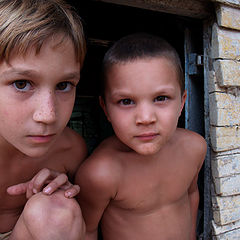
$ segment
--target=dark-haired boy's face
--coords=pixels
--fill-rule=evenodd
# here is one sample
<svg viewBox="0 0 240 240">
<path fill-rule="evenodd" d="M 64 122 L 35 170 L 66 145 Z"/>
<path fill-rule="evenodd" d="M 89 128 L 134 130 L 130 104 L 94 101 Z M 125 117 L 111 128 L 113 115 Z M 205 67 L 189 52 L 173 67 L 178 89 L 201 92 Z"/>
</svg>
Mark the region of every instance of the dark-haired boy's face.
<svg viewBox="0 0 240 240">
<path fill-rule="evenodd" d="M 46 153 L 60 135 L 65 127 L 70 117 L 75 99 L 75 89 L 80 77 L 80 64 L 76 62 L 74 50 L 72 42 L 69 40 L 56 47 L 57 40 L 53 38 L 43 44 L 39 54 L 35 55 L 35 49 L 33 48 L 28 51 L 26 55 L 22 56 L 15 55 L 11 56 L 9 63 L 4 62 L 0 64 L 0 146 L 7 145 L 11 145 L 16 149 L 25 154 L 33 157 L 40 156 Z"/>
<path fill-rule="evenodd" d="M 108 77 L 106 82 L 105 97 L 105 102 L 102 101 L 102 105 L 107 116 L 112 125 L 116 135 L 125 144 L 138 153 L 145 155 L 157 153 L 166 142 L 170 140 L 176 130 L 178 119 L 180 115 L 186 98 L 186 94 L 181 95 L 180 86 L 175 68 L 170 61 L 164 58 L 153 58 L 137 60 L 123 64 L 117 64 L 112 67 L 108 73 Z"/>
</svg>

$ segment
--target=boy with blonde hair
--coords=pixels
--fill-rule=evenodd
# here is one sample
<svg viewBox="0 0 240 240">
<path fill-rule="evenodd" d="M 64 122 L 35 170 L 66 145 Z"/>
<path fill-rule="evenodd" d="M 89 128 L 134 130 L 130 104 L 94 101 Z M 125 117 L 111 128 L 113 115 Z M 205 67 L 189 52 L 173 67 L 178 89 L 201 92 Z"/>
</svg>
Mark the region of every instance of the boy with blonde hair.
<svg viewBox="0 0 240 240">
<path fill-rule="evenodd" d="M 0 167 L 0 239 L 29 240 L 41 239 L 48 240 L 79 240 L 84 238 L 85 226 L 79 205 L 74 199 L 68 199 L 79 192 L 79 187 L 71 184 L 68 180 L 73 178 L 77 169 L 87 153 L 85 143 L 81 136 L 66 126 L 71 115 L 75 99 L 76 86 L 80 78 L 80 72 L 85 55 L 85 43 L 81 20 L 71 7 L 61 0 L 0 0 Z M 63 189 L 56 191 L 59 187 Z"/>
<path fill-rule="evenodd" d="M 97 239 L 97 229 L 100 222 L 104 240 L 192 240 L 196 239 L 196 222 L 199 197 L 197 184 L 198 174 L 203 163 L 206 151 L 206 144 L 202 136 L 188 130 L 177 128 L 178 119 L 185 103 L 186 95 L 184 88 L 184 80 L 180 60 L 174 48 L 161 38 L 146 34 L 134 34 L 121 39 L 112 46 L 105 55 L 103 62 L 103 90 L 100 103 L 108 119 L 112 125 L 115 135 L 103 141 L 88 159 L 84 161 L 76 175 L 76 183 L 80 185 L 81 189 L 78 197 L 86 224 L 87 240 Z"/>
</svg>

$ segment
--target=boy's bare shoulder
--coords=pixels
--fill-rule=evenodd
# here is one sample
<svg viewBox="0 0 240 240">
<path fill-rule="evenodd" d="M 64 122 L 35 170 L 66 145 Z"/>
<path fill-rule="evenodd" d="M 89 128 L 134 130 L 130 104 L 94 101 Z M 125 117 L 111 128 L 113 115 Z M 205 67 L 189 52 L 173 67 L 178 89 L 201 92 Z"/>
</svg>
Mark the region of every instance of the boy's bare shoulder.
<svg viewBox="0 0 240 240">
<path fill-rule="evenodd" d="M 190 159 L 195 159 L 199 161 L 200 163 L 201 164 L 205 157 L 207 149 L 207 145 L 205 139 L 199 134 L 195 132 L 185 129 L 178 128 L 176 132 L 176 145 L 180 146 L 179 147 L 179 149 L 182 153 L 184 155 Z"/>
<path fill-rule="evenodd" d="M 177 130 L 177 134 L 179 134 L 179 140 L 182 141 L 183 144 L 185 144 L 189 145 L 202 148 L 201 147 L 205 148 L 206 146 L 206 142 L 204 138 L 199 134 L 190 130 L 179 128 Z"/>
<path fill-rule="evenodd" d="M 113 136 L 109 138 L 104 140 L 94 151 L 81 165 L 76 176 L 76 183 L 81 184 L 82 183 L 86 184 L 86 182 L 94 188 L 105 189 L 109 190 L 117 185 L 118 181 L 121 179 L 122 169 L 121 161 L 119 161 L 118 156 L 119 149 L 119 144 Z"/>
</svg>

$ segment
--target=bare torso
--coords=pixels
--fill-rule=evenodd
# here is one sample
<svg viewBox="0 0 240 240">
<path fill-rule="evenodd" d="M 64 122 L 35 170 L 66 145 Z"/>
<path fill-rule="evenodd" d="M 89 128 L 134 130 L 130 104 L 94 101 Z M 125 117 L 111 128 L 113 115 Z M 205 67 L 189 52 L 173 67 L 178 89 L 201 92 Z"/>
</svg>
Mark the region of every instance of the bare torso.
<svg viewBox="0 0 240 240">
<path fill-rule="evenodd" d="M 177 156 L 176 152 L 172 151 L 172 154 L 168 154 L 166 158 L 156 159 L 141 159 L 146 162 L 139 162 L 139 159 L 130 158 L 124 167 L 124 172 L 119 190 L 114 200 L 110 201 L 110 203 L 104 214 L 102 221 L 102 229 L 104 236 L 104 240 L 136 239 L 141 240 L 148 239 L 155 240 L 186 240 L 190 239 L 191 220 L 189 204 L 187 191 L 197 170 L 196 166 L 184 163 L 185 159 L 181 156 Z M 189 167 L 193 171 L 188 171 Z M 174 160 L 179 157 L 178 161 Z M 121 155 L 124 159 L 124 154 Z"/>
<path fill-rule="evenodd" d="M 43 157 L 36 159 L 32 159 L 22 154 L 13 157 L 9 156 L 8 160 L 4 159 L 0 154 L 0 233 L 8 232 L 8 231 L 12 230 L 18 219 L 22 211 L 27 200 L 25 195 L 15 196 L 10 196 L 6 191 L 8 187 L 20 183 L 26 182 L 32 179 L 33 176 L 38 173 L 41 169 L 45 168 L 49 168 L 63 173 L 66 173 L 70 176 L 76 171 L 82 159 L 79 158 L 81 154 L 81 150 L 77 152 L 72 148 L 71 144 L 71 140 L 74 138 L 76 140 L 80 138 L 72 137 L 66 139 L 70 141 L 68 143 L 60 139 L 55 145 L 54 149 Z M 74 153 L 70 156 L 72 156 L 71 163 L 69 161 L 69 153 Z M 77 147 L 78 150 L 81 143 L 81 139 L 79 143 L 79 140 Z M 84 145 L 82 151 L 85 152 Z"/>
<path fill-rule="evenodd" d="M 117 189 L 116 193 L 111 199 L 104 211 L 101 221 L 101 227 L 104 240 L 131 240 L 135 239 L 140 240 L 190 240 L 192 228 L 192 219 L 188 191 L 189 188 L 202 163 L 202 159 L 198 156 L 194 159 L 195 154 L 189 138 L 183 136 L 187 133 L 181 134 L 186 130 L 181 130 L 172 143 L 171 143 L 164 149 L 160 153 L 153 156 L 141 156 L 132 151 L 124 151 L 119 141 L 114 138 L 107 140 L 100 148 L 95 157 L 99 159 L 106 153 L 106 149 L 113 148 L 112 152 L 108 150 L 108 155 L 112 155 L 110 161 L 116 161 L 117 169 L 108 169 L 108 171 L 116 172 L 117 177 L 113 176 L 107 180 L 113 182 L 112 186 L 117 184 Z M 111 188 L 111 182 L 108 187 Z"/>
<path fill-rule="evenodd" d="M 159 207 L 159 209 L 152 207 L 152 209 L 147 211 L 141 208 L 129 210 L 123 209 L 116 207 L 110 205 L 103 217 L 101 226 L 103 234 L 104 240 L 119 240 L 124 239 L 128 240 L 132 239 L 145 240 L 189 240 L 190 238 L 191 221 L 190 212 L 189 206 L 186 199 L 182 199 L 181 203 L 174 204 L 166 206 Z"/>
</svg>

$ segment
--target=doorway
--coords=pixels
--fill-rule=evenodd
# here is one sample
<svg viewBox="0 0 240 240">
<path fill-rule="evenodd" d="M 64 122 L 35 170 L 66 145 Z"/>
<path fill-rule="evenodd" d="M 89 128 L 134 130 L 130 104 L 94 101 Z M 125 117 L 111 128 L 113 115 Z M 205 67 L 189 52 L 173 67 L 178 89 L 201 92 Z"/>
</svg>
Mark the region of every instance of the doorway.
<svg viewBox="0 0 240 240">
<path fill-rule="evenodd" d="M 139 8 L 92 0 L 86 1 L 80 1 L 68 0 L 68 2 L 76 8 L 83 21 L 87 42 L 87 53 L 84 65 L 81 74 L 81 79 L 77 91 L 76 101 L 72 117 L 69 125 L 80 133 L 85 139 L 88 145 L 89 153 L 105 138 L 113 133 L 111 127 L 99 106 L 98 101 L 98 96 L 100 87 L 99 82 L 101 71 L 101 62 L 105 52 L 115 41 L 126 35 L 137 32 L 145 32 L 160 36 L 168 41 L 177 51 L 180 57 L 185 74 L 186 83 L 185 83 L 188 93 L 188 99 L 184 110 L 179 120 L 179 127 L 187 128 L 197 132 L 204 136 L 204 89 L 203 68 L 201 64 L 201 57 L 203 54 L 203 24 L 201 20 Z M 202 169 L 199 175 L 199 184 L 200 198 L 197 233 L 200 238 L 203 232 L 203 216 L 204 212 L 203 199 L 204 174 Z"/>
</svg>

